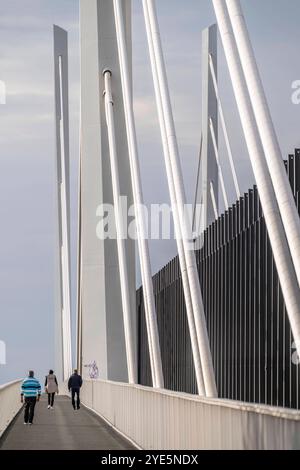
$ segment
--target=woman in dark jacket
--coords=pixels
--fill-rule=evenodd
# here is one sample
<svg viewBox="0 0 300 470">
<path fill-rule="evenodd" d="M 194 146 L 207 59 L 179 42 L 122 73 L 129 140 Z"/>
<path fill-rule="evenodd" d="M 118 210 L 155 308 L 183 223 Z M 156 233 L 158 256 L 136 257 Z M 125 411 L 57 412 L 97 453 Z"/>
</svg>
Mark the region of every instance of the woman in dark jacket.
<svg viewBox="0 0 300 470">
<path fill-rule="evenodd" d="M 46 392 L 48 395 L 48 409 L 53 409 L 55 393 L 58 393 L 58 384 L 56 376 L 54 374 L 53 370 L 50 370 L 48 375 L 46 376 L 45 383 L 45 388 Z"/>
</svg>

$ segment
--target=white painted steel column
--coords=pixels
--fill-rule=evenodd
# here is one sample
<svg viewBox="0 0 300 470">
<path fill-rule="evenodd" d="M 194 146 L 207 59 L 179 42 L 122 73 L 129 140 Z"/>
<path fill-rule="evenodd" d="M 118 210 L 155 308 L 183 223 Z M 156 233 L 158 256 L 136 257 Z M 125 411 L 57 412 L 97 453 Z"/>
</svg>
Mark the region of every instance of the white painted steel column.
<svg viewBox="0 0 300 470">
<path fill-rule="evenodd" d="M 63 333 L 63 352 L 64 370 L 63 372 L 65 381 L 71 374 L 72 370 L 71 332 L 71 317 L 70 294 L 70 274 L 69 270 L 70 266 L 69 257 L 69 243 L 68 220 L 67 202 L 66 179 L 67 177 L 66 172 L 65 157 L 64 124 L 63 88 L 62 73 L 62 59 L 60 55 L 59 60 L 59 75 L 60 97 L 61 110 L 60 117 L 60 127 L 61 159 L 61 183 L 60 187 L 61 201 L 61 219 L 62 241 L 61 251 L 62 273 L 62 284 L 63 302 L 62 315 L 63 319 L 62 323 Z"/>
<path fill-rule="evenodd" d="M 212 119 L 209 120 L 210 131 L 211 135 L 216 159 L 218 167 L 219 175 L 222 191 L 225 207 L 227 211 L 229 207 L 228 198 L 225 185 L 222 168 L 221 166 L 218 148 L 216 138 L 215 132 L 213 124 Z M 215 202 L 217 206 L 216 199 L 215 201 Z"/>
<path fill-rule="evenodd" d="M 176 197 L 169 152 L 165 123 L 163 113 L 162 103 L 158 79 L 153 43 L 150 28 L 149 15 L 147 5 L 144 3 L 144 11 L 147 35 L 148 39 L 150 57 L 158 112 L 160 127 L 162 135 L 162 141 L 165 160 L 166 170 L 170 196 L 174 221 L 174 227 L 175 233 L 182 279 L 187 316 L 189 328 L 191 343 L 194 364 L 198 390 L 198 393 L 205 396 L 205 388 L 203 378 L 201 363 L 194 318 L 194 314 L 192 304 L 189 284 L 184 250 Z"/>
<path fill-rule="evenodd" d="M 203 134 L 201 133 L 200 143 L 199 158 L 197 168 L 197 172 L 196 185 L 194 201 L 193 215 L 192 224 L 192 229 L 194 233 L 197 229 L 195 225 L 196 221 L 195 218 L 196 218 L 198 199 L 198 194 L 200 182 L 201 172 L 202 159 L 203 139 Z M 201 209 L 202 207 L 202 199 L 200 199 Z"/>
<path fill-rule="evenodd" d="M 223 0 L 212 0 L 217 18 L 235 95 L 251 162 L 258 190 L 275 261 L 292 330 L 297 346 L 298 351 L 300 354 L 300 292 L 296 275 L 288 245 L 273 186 L 265 158 L 264 153 L 258 131 L 254 114 L 238 54 L 238 52 L 226 4 Z"/>
<path fill-rule="evenodd" d="M 143 288 L 145 304 L 145 312 L 147 317 L 148 339 L 150 352 L 153 356 L 152 377 L 154 387 L 159 388 L 163 388 L 164 384 L 161 357 L 156 313 L 149 252 L 143 212 L 143 201 L 141 181 L 138 157 L 138 151 L 133 109 L 131 87 L 131 82 L 129 78 L 129 70 L 123 18 L 122 2 L 119 0 L 114 0 L 114 9 L 121 76 L 124 104 L 130 163 L 136 218 L 137 233 L 140 253 L 142 275 L 143 279 Z"/>
<path fill-rule="evenodd" d="M 209 58 L 210 68 L 211 73 L 213 81 L 216 97 L 217 99 L 219 112 L 225 141 L 227 151 L 229 159 L 231 169 L 234 182 L 237 198 L 238 200 L 241 196 L 241 194 L 237 176 L 231 147 L 227 129 L 225 118 L 223 110 L 222 103 L 220 98 L 217 80 L 213 62 L 211 55 Z"/>
<path fill-rule="evenodd" d="M 157 100 L 161 100 L 169 154 L 176 197 L 179 214 L 185 256 L 191 296 L 194 314 L 194 318 L 201 360 L 202 370 L 205 387 L 206 395 L 213 397 L 217 396 L 217 392 L 213 366 L 207 330 L 202 297 L 195 255 L 190 238 L 184 209 L 186 200 L 182 174 L 181 169 L 176 135 L 169 94 L 165 66 L 163 56 L 155 5 L 153 0 L 143 0 L 144 8 L 149 12 L 145 16 L 145 21 L 149 15 L 149 28 L 151 34 L 155 57 L 160 95 Z"/>
<path fill-rule="evenodd" d="M 123 315 L 127 361 L 129 383 L 133 384 L 137 383 L 137 373 L 133 335 L 132 336 L 133 329 L 131 311 L 129 286 L 127 269 L 126 250 L 124 234 L 126 233 L 126 228 L 124 227 L 122 211 L 120 200 L 121 194 L 120 187 L 117 150 L 116 146 L 115 129 L 113 106 L 113 100 L 111 84 L 111 73 L 108 69 L 103 72 L 105 87 L 104 96 L 106 108 L 106 114 L 111 168 L 112 184 L 116 227 L 118 256 L 120 273 L 121 294 L 122 298 Z"/>
<path fill-rule="evenodd" d="M 218 212 L 217 208 L 216 199 L 215 197 L 213 184 L 214 183 L 210 182 L 210 191 L 212 203 L 214 209 L 216 221 L 218 218 Z"/>
<path fill-rule="evenodd" d="M 243 69 L 260 135 L 276 196 L 289 245 L 299 284 L 300 286 L 300 220 L 291 187 L 284 164 L 278 140 L 267 101 L 247 28 L 239 0 L 227 0 L 226 2 L 234 33 Z"/>
</svg>

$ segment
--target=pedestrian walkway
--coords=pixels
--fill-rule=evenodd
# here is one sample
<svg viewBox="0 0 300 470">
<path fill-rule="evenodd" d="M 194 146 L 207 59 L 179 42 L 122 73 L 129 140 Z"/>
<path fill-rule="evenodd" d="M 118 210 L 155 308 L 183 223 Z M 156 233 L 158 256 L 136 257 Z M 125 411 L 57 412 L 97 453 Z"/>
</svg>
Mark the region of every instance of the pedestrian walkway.
<svg viewBox="0 0 300 470">
<path fill-rule="evenodd" d="M 0 450 L 127 450 L 134 449 L 132 445 L 117 433 L 99 417 L 82 405 L 80 410 L 74 411 L 69 398 L 64 396 L 57 396 L 53 410 L 48 410 L 46 398 L 42 397 L 41 401 L 36 406 L 34 424 L 31 426 L 23 424 L 23 410 L 18 416 L 8 429 L 0 441 Z"/>
</svg>

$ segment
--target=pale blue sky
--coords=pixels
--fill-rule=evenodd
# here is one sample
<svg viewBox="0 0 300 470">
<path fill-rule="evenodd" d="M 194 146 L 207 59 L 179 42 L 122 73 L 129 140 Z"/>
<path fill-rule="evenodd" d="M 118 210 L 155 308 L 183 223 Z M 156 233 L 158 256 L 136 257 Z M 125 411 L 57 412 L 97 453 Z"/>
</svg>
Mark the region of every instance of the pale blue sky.
<svg viewBox="0 0 300 470">
<path fill-rule="evenodd" d="M 73 311 L 75 306 L 76 244 L 76 208 L 79 106 L 79 9 L 77 0 L 0 0 L 0 79 L 7 83 L 7 105 L 0 105 L 0 218 L 1 222 L 0 243 L 0 339 L 7 342 L 7 366 L 0 366 L 0 383 L 22 376 L 29 367 L 36 369 L 39 376 L 44 375 L 49 367 L 53 367 L 53 279 L 54 219 L 53 202 L 54 180 L 53 69 L 52 44 L 52 24 L 57 24 L 69 31 L 70 116 L 72 213 L 72 247 Z M 201 30 L 215 21 L 211 0 L 157 0 L 158 10 L 183 169 L 189 202 L 192 200 L 195 186 L 195 173 L 199 148 L 201 119 Z M 243 0 L 243 5 L 284 156 L 300 144 L 299 120 L 300 107 L 291 103 L 291 82 L 300 78 L 300 32 L 299 28 L 300 0 Z M 167 202 L 168 198 L 150 71 L 143 18 L 141 0 L 133 0 L 133 50 L 135 106 L 143 183 L 146 202 Z M 245 191 L 253 181 L 222 49 L 220 44 L 219 77 L 223 100 L 239 176 Z M 172 242 L 152 242 L 151 249 L 153 271 L 157 270 L 176 253 Z M 233 200 L 233 188 L 230 184 L 229 191 Z M 228 165 L 225 158 L 224 165 L 228 176 Z M 157 183 L 153 192 L 153 180 Z"/>
</svg>

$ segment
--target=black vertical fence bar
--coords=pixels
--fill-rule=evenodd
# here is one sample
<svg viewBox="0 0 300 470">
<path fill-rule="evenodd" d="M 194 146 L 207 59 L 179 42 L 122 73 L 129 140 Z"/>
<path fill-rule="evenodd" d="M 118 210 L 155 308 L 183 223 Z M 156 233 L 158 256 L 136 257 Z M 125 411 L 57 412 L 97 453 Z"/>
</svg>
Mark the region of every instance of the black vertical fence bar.
<svg viewBox="0 0 300 470">
<path fill-rule="evenodd" d="M 235 373 L 235 393 L 236 399 L 239 399 L 239 392 L 240 394 L 239 385 L 239 369 L 240 365 L 239 363 L 240 359 L 239 354 L 239 342 L 240 320 L 240 311 L 239 307 L 240 301 L 240 274 L 241 270 L 240 249 L 240 240 L 238 235 L 240 232 L 240 201 L 237 201 L 235 211 L 236 211 L 235 230 L 236 256 L 236 286 L 235 315 L 235 354 L 236 358 Z"/>
<path fill-rule="evenodd" d="M 254 209 L 255 220 L 254 225 L 254 258 L 255 264 L 254 268 L 255 272 L 254 281 L 255 282 L 254 289 L 254 352 L 253 357 L 254 397 L 254 402 L 259 402 L 260 391 L 259 387 L 260 383 L 257 371 L 258 371 L 259 359 L 259 320 L 260 314 L 259 281 L 260 264 L 259 253 L 259 229 L 261 213 L 261 208 L 260 201 L 258 195 L 257 187 L 254 185 L 254 198 L 255 202 Z"/>
<path fill-rule="evenodd" d="M 290 375 L 290 403 L 296 403 L 297 407 L 297 373 L 298 367 L 294 364 L 293 357 L 293 344 L 294 340 L 291 330 L 290 332 L 290 368 L 291 366 Z M 296 205 L 297 203 L 297 191 L 296 176 L 298 168 L 297 169 L 296 158 L 294 155 L 289 155 L 289 178 L 294 196 Z"/>
<path fill-rule="evenodd" d="M 215 244 L 216 228 L 216 224 L 214 224 L 213 229 L 213 235 L 212 260 L 212 274 L 213 272 L 212 281 L 212 307 L 211 305 L 212 311 L 212 331 L 211 329 L 212 345 L 213 359 L 215 375 L 217 380 L 217 370 L 218 366 L 217 361 L 217 347 L 218 347 L 216 339 L 216 292 L 217 288 L 216 284 L 217 280 L 217 266 L 216 259 Z"/>
<path fill-rule="evenodd" d="M 219 396 L 225 398 L 290 407 L 299 409 L 299 366 L 278 275 L 271 248 L 257 189 L 256 185 L 203 232 L 203 246 L 196 254 L 200 282 L 202 290 L 203 301 Z M 163 368 L 166 388 L 189 393 L 197 393 L 196 382 L 184 296 L 178 258 L 175 258 L 156 274 L 153 279 Z M 137 318 L 138 378 L 140 384 L 152 386 L 147 334 L 142 287 L 136 293 Z M 300 215 L 300 149 L 296 149 L 294 155 L 290 155 L 285 164 Z"/>
<path fill-rule="evenodd" d="M 226 263 L 225 246 L 223 243 L 222 248 L 222 258 L 221 289 L 221 300 L 220 298 L 222 308 L 221 309 L 221 322 L 220 326 L 221 346 L 221 360 L 222 366 L 220 379 L 221 383 L 220 396 L 225 396 L 226 390 L 225 378 L 226 356 L 226 338 L 225 334 L 226 328 Z M 224 223 L 223 228 L 224 230 Z"/>
<path fill-rule="evenodd" d="M 240 395 L 240 399 L 243 400 L 245 399 L 245 334 L 246 330 L 245 326 L 246 322 L 245 315 L 246 306 L 245 304 L 246 300 L 245 295 L 245 268 L 246 264 L 245 249 L 246 251 L 245 242 L 245 235 L 246 231 L 245 230 L 241 233 L 240 242 L 240 253 L 239 255 L 241 259 L 242 267 L 240 275 L 240 302 L 239 306 L 240 310 L 240 371 L 240 388 L 241 386 Z"/>
<path fill-rule="evenodd" d="M 234 374 L 233 378 L 234 382 L 234 399 L 238 399 L 237 381 L 238 367 L 238 359 L 237 336 L 237 329 L 238 321 L 237 317 L 238 311 L 238 285 L 239 287 L 238 278 L 238 269 L 239 265 L 238 248 L 237 238 L 235 236 L 234 241 L 235 262 L 234 277 L 234 284 L 235 288 L 234 297 L 234 308 L 233 331 L 233 346 L 234 368 Z M 236 214 L 236 207 L 235 209 L 235 216 Z"/>
<path fill-rule="evenodd" d="M 250 355 L 251 337 L 250 339 L 251 331 L 250 325 L 251 303 L 251 284 L 250 286 L 251 266 L 253 265 L 253 261 L 251 253 L 251 246 L 250 229 L 254 222 L 253 220 L 254 208 L 253 206 L 254 202 L 254 190 L 250 190 L 245 195 L 245 202 L 246 222 L 244 230 L 245 244 L 243 265 L 244 273 L 244 290 L 243 294 L 245 298 L 243 315 L 245 324 L 244 327 L 244 339 L 245 343 L 244 348 L 244 380 L 245 390 L 243 399 L 250 402 L 251 386 L 249 377 L 250 373 Z"/>
<path fill-rule="evenodd" d="M 227 336 L 228 340 L 227 357 L 227 396 L 230 397 L 233 395 L 231 393 L 232 375 L 231 365 L 232 361 L 232 352 L 231 348 L 232 340 L 231 334 L 232 314 L 232 302 L 233 294 L 232 271 L 233 271 L 232 264 L 232 240 L 233 239 L 229 238 L 227 247 L 228 273 L 227 282 L 228 294 L 227 317 L 228 315 L 227 324 Z"/>
<path fill-rule="evenodd" d="M 208 331 L 210 342 L 211 350 L 213 355 L 213 346 L 212 339 L 213 341 L 212 330 L 212 300 L 213 280 L 211 248 L 211 228 L 210 226 L 208 230 L 209 232 L 209 248 L 207 262 L 208 260 L 208 280 L 209 284 L 208 289 L 208 300 L 206 310 L 207 319 Z"/>
<path fill-rule="evenodd" d="M 285 308 L 283 296 L 279 280 L 278 281 L 278 301 L 279 323 L 279 381 L 280 387 L 278 391 L 278 396 L 279 406 L 285 406 L 285 335 L 284 331 L 285 327 Z"/>
<path fill-rule="evenodd" d="M 295 347 L 293 353 L 294 360 L 294 364 L 293 364 L 296 369 L 296 408 L 299 409 L 300 407 L 300 371 L 299 373 L 300 367 L 300 357 L 297 355 Z M 296 201 L 298 210 L 298 214 L 300 210 L 300 192 L 298 188 L 299 188 L 300 184 L 300 151 L 298 151 L 298 155 L 296 150 L 296 152 L 296 179 L 295 177 L 296 185 Z M 298 186 L 297 184 L 298 181 Z"/>
<path fill-rule="evenodd" d="M 273 404 L 273 392 L 272 388 L 273 382 L 273 357 L 272 359 L 273 352 L 272 348 L 273 344 L 273 332 L 272 325 L 274 320 L 273 309 L 273 289 L 272 266 L 272 253 L 268 235 L 267 234 L 266 247 L 266 266 L 267 270 L 266 275 L 266 301 L 267 305 L 266 314 L 266 336 L 265 340 L 266 350 L 266 369 L 265 373 L 266 381 L 266 403 Z"/>
<path fill-rule="evenodd" d="M 221 390 L 220 381 L 220 371 L 221 367 L 220 360 L 220 348 L 221 344 L 219 335 L 220 327 L 219 319 L 220 313 L 220 279 L 221 261 L 219 256 L 220 236 L 220 219 L 218 219 L 217 224 L 217 231 L 216 256 L 216 299 L 215 312 L 216 316 L 215 329 L 215 339 L 217 347 L 216 350 L 216 367 L 215 371 L 217 387 L 220 395 L 220 388 Z"/>
<path fill-rule="evenodd" d="M 231 376 L 231 395 L 235 400 L 235 363 L 236 359 L 235 354 L 235 290 L 236 286 L 235 279 L 236 257 L 235 243 L 235 239 L 231 239 L 231 253 L 233 264 L 231 274 L 232 291 L 231 308 L 231 322 L 230 326 L 231 334 L 231 372 L 230 370 Z"/>
<path fill-rule="evenodd" d="M 254 400 L 253 385 L 254 387 L 253 368 L 254 346 L 254 320 L 255 316 L 254 297 L 254 265 L 255 267 L 254 258 L 254 225 L 256 218 L 256 199 L 255 192 L 256 191 L 252 190 L 251 195 L 251 212 L 249 215 L 249 226 L 248 230 L 249 234 L 249 258 L 250 262 L 249 271 L 249 315 L 248 319 L 249 331 L 247 340 L 248 346 L 248 370 L 249 396 L 248 400 L 251 402 Z"/>
<path fill-rule="evenodd" d="M 239 260 L 240 266 L 239 265 L 240 273 L 238 281 L 239 285 L 238 308 L 238 316 L 239 320 L 238 325 L 238 399 L 242 401 L 242 366 L 243 368 L 242 356 L 243 340 L 242 342 L 243 326 L 243 315 L 242 313 L 243 297 L 242 293 L 243 289 L 243 282 L 242 278 L 243 268 L 242 243 L 239 236 L 238 251 Z M 243 225 L 244 221 L 243 216 L 244 218 L 244 199 L 241 198 L 239 208 L 240 206 L 240 224 L 239 231 L 242 232 L 244 228 Z"/>
<path fill-rule="evenodd" d="M 251 262 L 250 285 L 250 296 L 251 300 L 249 322 L 249 333 L 248 341 L 249 343 L 248 350 L 249 356 L 248 361 L 249 393 L 249 401 L 254 403 L 255 399 L 255 371 L 254 367 L 255 345 L 255 265 L 255 247 L 254 242 L 255 236 L 254 213 L 253 216 L 253 222 L 250 228 L 250 256 Z"/>
<path fill-rule="evenodd" d="M 273 294 L 272 299 L 273 307 L 273 317 L 272 332 L 273 336 L 272 355 L 272 360 L 273 378 L 272 385 L 273 393 L 272 404 L 278 407 L 278 400 L 279 378 L 279 355 L 278 316 L 279 315 L 278 308 L 278 277 L 275 262 L 272 256 L 272 278 Z"/>
<path fill-rule="evenodd" d="M 300 149 L 296 149 L 295 152 L 295 192 L 297 195 L 300 190 Z"/>
<path fill-rule="evenodd" d="M 284 406 L 286 407 L 290 407 L 290 351 L 290 330 L 289 321 L 287 313 L 286 308 L 284 308 L 284 385 L 285 383 L 284 392 Z"/>
<path fill-rule="evenodd" d="M 282 336 L 283 322 L 283 298 L 279 280 L 278 275 L 277 276 L 277 350 L 278 348 L 277 355 L 277 406 L 283 406 L 283 395 L 282 391 L 283 387 L 282 388 L 283 380 L 283 366 L 282 362 L 283 352 L 283 340 Z"/>
<path fill-rule="evenodd" d="M 259 399 L 259 379 L 257 375 L 258 368 L 259 338 L 259 328 L 258 330 L 259 322 L 259 242 L 258 244 L 259 236 L 259 223 L 257 220 L 254 224 L 254 316 L 253 320 L 254 326 L 254 333 L 253 356 L 253 386 L 254 394 L 253 401 L 258 403 Z"/>
<path fill-rule="evenodd" d="M 258 371 L 259 379 L 259 403 L 264 403 L 265 393 L 264 371 L 265 365 L 264 348 L 265 326 L 265 317 L 264 319 L 265 307 L 264 297 L 265 291 L 265 267 L 264 263 L 265 259 L 264 255 L 265 249 L 264 251 L 265 243 L 264 245 L 265 238 L 264 236 L 265 228 L 264 224 L 262 220 L 260 220 L 259 225 L 259 235 L 258 239 L 259 247 L 259 292 L 258 291 L 259 299 L 259 317 L 258 321 L 259 339 L 258 359 L 259 363 Z"/>
</svg>

